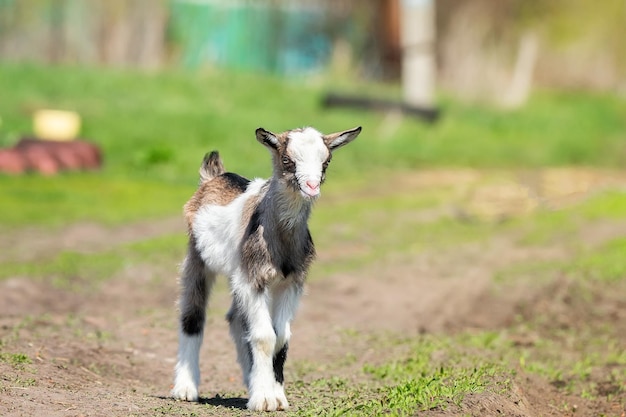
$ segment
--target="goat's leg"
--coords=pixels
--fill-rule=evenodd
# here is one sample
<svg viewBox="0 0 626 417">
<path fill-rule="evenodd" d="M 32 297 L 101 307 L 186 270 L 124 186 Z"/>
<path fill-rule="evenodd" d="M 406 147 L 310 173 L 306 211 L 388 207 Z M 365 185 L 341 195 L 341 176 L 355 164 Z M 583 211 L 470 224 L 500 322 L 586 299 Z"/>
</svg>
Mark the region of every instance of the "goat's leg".
<svg viewBox="0 0 626 417">
<path fill-rule="evenodd" d="M 272 304 L 272 322 L 277 336 L 277 340 L 273 358 L 273 366 L 275 382 L 275 391 L 277 396 L 284 405 L 284 409 L 288 407 L 288 403 L 284 391 L 284 365 L 286 360 L 290 337 L 291 338 L 290 323 L 294 316 L 297 309 L 302 292 L 302 286 L 292 282 L 286 281 L 273 289 L 271 298 Z"/>
<path fill-rule="evenodd" d="M 248 338 L 248 331 L 249 327 L 245 316 L 241 309 L 240 304 L 235 296 L 226 317 L 230 326 L 230 333 L 236 346 L 237 354 L 237 358 L 242 370 L 244 384 L 249 390 L 249 378 L 252 366 L 251 347 Z"/>
<path fill-rule="evenodd" d="M 234 296 L 248 327 L 247 338 L 250 359 L 249 374 L 246 378 L 246 368 L 242 366 L 244 374 L 244 380 L 248 381 L 249 400 L 247 404 L 248 409 L 256 411 L 272 411 L 284 409 L 288 404 L 283 403 L 284 395 L 279 398 L 276 392 L 276 385 L 273 368 L 273 360 L 276 343 L 276 334 L 273 327 L 269 309 L 267 289 L 259 291 L 245 280 L 238 281 L 243 284 L 234 286 Z"/>
<path fill-rule="evenodd" d="M 207 303 L 212 286 L 215 280 L 215 274 L 208 271 L 195 246 L 195 242 L 192 236 L 189 243 L 188 252 L 183 265 L 181 280 L 181 294 L 179 304 L 180 312 L 180 324 L 178 358 L 175 370 L 175 376 L 174 387 L 171 393 L 174 398 L 182 400 L 193 401 L 198 401 L 198 386 L 200 381 L 199 352 L 202 345 Z"/>
</svg>

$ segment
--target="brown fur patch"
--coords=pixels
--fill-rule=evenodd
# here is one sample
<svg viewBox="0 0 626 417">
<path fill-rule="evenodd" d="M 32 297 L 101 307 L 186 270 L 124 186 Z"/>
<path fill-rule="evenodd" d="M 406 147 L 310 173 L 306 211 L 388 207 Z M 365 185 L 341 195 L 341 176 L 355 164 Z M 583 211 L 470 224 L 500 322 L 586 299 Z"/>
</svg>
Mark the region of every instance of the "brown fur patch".
<svg viewBox="0 0 626 417">
<path fill-rule="evenodd" d="M 195 216 L 200 207 L 206 205 L 218 205 L 223 206 L 227 205 L 242 193 L 242 189 L 237 187 L 225 176 L 219 176 L 202 183 L 192 197 L 184 206 L 184 213 L 187 223 L 189 232 L 191 230 Z"/>
</svg>

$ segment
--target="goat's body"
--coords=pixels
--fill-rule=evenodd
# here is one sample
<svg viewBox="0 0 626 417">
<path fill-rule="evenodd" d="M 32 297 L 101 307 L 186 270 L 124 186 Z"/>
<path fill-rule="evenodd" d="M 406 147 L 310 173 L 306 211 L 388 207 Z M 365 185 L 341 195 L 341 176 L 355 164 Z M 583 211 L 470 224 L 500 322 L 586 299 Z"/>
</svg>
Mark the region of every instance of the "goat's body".
<svg viewBox="0 0 626 417">
<path fill-rule="evenodd" d="M 188 253 L 183 264 L 180 301 L 181 319 L 180 342 L 173 397 L 197 402 L 199 378 L 199 352 L 202 342 L 207 304 L 216 275 L 226 275 L 229 279 L 233 301 L 227 316 L 243 374 L 243 378 L 250 394 L 248 407 L 253 410 L 279 410 L 288 408 L 283 386 L 283 372 L 290 336 L 290 326 L 299 302 L 307 272 L 315 253 L 307 222 L 314 199 L 307 196 L 293 182 L 297 176 L 275 175 L 268 180 L 257 179 L 250 181 L 236 174 L 225 173 L 219 155 L 215 152 L 205 158 L 201 171 L 201 185 L 185 206 L 189 237 Z M 319 188 L 319 181 L 306 191 L 316 196 Z"/>
<path fill-rule="evenodd" d="M 182 397 L 188 400 L 197 400 L 197 391 L 188 387 L 197 386 L 198 377 L 193 376 L 199 363 L 198 353 L 202 340 L 206 304 L 216 275 L 228 276 L 233 299 L 233 303 L 227 316 L 231 326 L 231 334 L 237 346 L 238 358 L 243 371 L 244 382 L 251 392 L 259 392 L 258 399 L 251 398 L 250 407 L 254 409 L 283 409 L 288 407 L 283 388 L 283 368 L 290 334 L 289 324 L 295 313 L 308 267 L 314 257 L 314 248 L 306 223 L 310 210 L 297 202 L 288 203 L 287 197 L 274 190 L 271 180 L 258 179 L 251 181 L 227 173 L 203 182 L 186 207 L 190 237 L 189 252 L 185 261 L 183 278 L 183 288 L 189 288 L 196 296 L 183 297 L 181 308 L 183 312 L 180 356 L 187 365 L 182 366 L 182 381 L 177 380 L 177 386 L 185 386 Z M 264 228 L 271 228 L 284 237 L 268 242 L 263 239 Z M 193 212 L 196 200 L 204 202 Z M 270 375 L 262 375 L 268 368 L 274 372 Z M 251 344 L 256 342 L 260 349 L 255 349 Z M 250 381 L 256 381 L 257 386 L 253 388 Z M 267 365 L 254 367 L 255 362 Z M 277 204 L 286 206 L 278 209 Z"/>
</svg>

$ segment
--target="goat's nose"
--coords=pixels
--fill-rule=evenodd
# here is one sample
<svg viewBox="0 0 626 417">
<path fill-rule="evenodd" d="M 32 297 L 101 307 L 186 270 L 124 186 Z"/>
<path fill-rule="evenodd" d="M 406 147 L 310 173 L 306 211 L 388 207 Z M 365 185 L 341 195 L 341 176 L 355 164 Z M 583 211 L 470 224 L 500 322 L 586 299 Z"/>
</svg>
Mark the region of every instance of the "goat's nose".
<svg viewBox="0 0 626 417">
<path fill-rule="evenodd" d="M 310 180 L 308 180 L 304 183 L 312 190 L 316 190 L 320 187 L 320 183 L 316 181 Z"/>
<path fill-rule="evenodd" d="M 319 195 L 320 191 L 320 183 L 319 181 L 311 180 L 306 180 L 304 185 L 305 185 L 303 189 L 302 190 L 305 194 L 311 197 L 315 197 Z"/>
</svg>

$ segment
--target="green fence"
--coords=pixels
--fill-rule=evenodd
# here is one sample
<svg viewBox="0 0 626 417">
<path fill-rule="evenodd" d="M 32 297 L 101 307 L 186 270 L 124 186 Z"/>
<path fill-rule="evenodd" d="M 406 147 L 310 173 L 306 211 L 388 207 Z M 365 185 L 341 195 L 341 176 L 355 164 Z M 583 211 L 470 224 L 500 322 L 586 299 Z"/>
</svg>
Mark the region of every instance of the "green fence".
<svg viewBox="0 0 626 417">
<path fill-rule="evenodd" d="M 264 71 L 283 74 L 313 71 L 324 67 L 330 58 L 332 47 L 332 40 L 329 34 L 325 32 L 326 16 L 322 8 L 300 8 L 272 5 L 266 2 L 249 2 L 199 1 L 176 0 L 171 3 L 171 24 L 172 36 L 181 47 L 181 61 L 184 66 L 193 67 L 209 64 L 235 69 Z"/>
<path fill-rule="evenodd" d="M 88 0 L 0 0 L 0 61 L 22 61 L 80 63 L 114 66 L 145 67 L 157 67 L 169 65 L 193 68 L 207 66 L 285 74 L 314 72 L 324 68 L 329 62 L 335 40 L 339 37 L 349 41 L 358 25 L 358 19 L 353 19 L 355 8 L 365 9 L 374 2 L 363 3 L 356 0 Z M 367 33 L 367 28 L 362 28 L 359 33 Z"/>
</svg>

